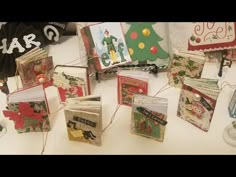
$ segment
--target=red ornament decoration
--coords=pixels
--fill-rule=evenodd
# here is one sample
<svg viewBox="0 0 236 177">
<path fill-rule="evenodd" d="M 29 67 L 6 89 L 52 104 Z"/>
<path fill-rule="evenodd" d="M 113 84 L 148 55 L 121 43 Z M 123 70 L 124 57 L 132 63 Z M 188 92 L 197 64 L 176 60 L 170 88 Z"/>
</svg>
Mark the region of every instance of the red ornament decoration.
<svg viewBox="0 0 236 177">
<path fill-rule="evenodd" d="M 196 40 L 197 43 L 200 43 L 201 41 L 200 37 L 199 39 L 198 37 Z"/>
<path fill-rule="evenodd" d="M 138 33 L 137 32 L 133 32 L 130 34 L 130 38 L 134 40 L 135 39 L 137 39 L 138 35 Z"/>
<path fill-rule="evenodd" d="M 156 46 L 152 46 L 150 49 L 150 51 L 152 54 L 156 54 L 158 52 L 158 48 Z"/>
</svg>

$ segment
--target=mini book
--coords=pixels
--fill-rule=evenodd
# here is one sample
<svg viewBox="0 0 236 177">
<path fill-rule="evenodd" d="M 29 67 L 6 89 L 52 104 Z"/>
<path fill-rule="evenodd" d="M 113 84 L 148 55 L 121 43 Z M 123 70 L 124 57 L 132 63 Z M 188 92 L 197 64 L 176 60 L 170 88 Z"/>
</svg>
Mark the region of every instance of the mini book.
<svg viewBox="0 0 236 177">
<path fill-rule="evenodd" d="M 92 68 L 96 71 L 100 71 L 108 69 L 118 65 L 121 65 L 132 61 L 129 54 L 128 50 L 123 33 L 122 28 L 120 23 L 114 22 L 108 22 L 104 23 L 101 23 L 95 24 L 88 26 L 83 27 L 80 31 L 88 57 L 88 65 L 92 70 Z"/>
<path fill-rule="evenodd" d="M 117 75 L 117 79 L 118 83 L 117 85 L 118 91 L 118 104 L 130 106 L 132 105 L 132 100 L 135 94 L 147 95 L 148 93 L 148 87 L 149 73 L 141 71 L 124 70 L 120 70 Z"/>
<path fill-rule="evenodd" d="M 46 96 L 44 90 L 43 85 L 39 85 L 33 87 L 20 90 L 17 91 L 9 94 L 7 98 L 7 110 L 3 110 L 3 112 L 4 116 L 9 118 L 9 120 L 13 120 L 15 124 L 15 129 L 19 132 L 17 133 L 32 132 L 37 132 L 48 131 L 50 130 L 49 113 L 49 109 Z"/>
<path fill-rule="evenodd" d="M 131 132 L 138 135 L 143 136 L 162 142 L 164 141 L 165 128 L 167 124 L 167 118 L 168 100 L 165 98 L 152 97 L 143 95 L 135 95 L 133 99 L 132 107 L 131 120 Z"/>
<path fill-rule="evenodd" d="M 180 52 L 176 52 L 173 56 L 173 58 L 171 62 L 170 67 L 168 74 L 169 81 L 169 85 L 174 86 L 180 88 L 182 87 L 182 82 L 184 77 L 198 78 L 202 77 L 201 76 L 205 61 L 205 57 L 204 56 L 188 53 Z"/>
<path fill-rule="evenodd" d="M 177 116 L 187 121 L 206 132 L 209 130 L 211 121 L 212 119 L 216 104 L 218 96 L 220 92 L 218 85 L 218 80 L 210 79 L 202 79 L 204 78 L 199 79 L 185 78 L 180 95 L 178 108 L 177 112 Z"/>
<path fill-rule="evenodd" d="M 52 85 L 52 79 L 54 70 L 53 61 L 52 57 L 47 55 L 49 54 L 44 50 L 40 48 L 36 48 L 32 50 L 17 58 L 16 59 L 17 70 L 18 70 L 22 83 L 23 88 L 31 87 L 39 84 L 43 84 L 44 88 L 45 88 Z"/>
<path fill-rule="evenodd" d="M 90 96 L 86 96 L 77 98 L 68 98 L 66 101 L 66 106 L 64 112 L 66 121 L 68 136 L 70 140 L 82 142 L 99 146 L 101 146 L 102 140 L 101 142 L 102 128 L 102 105 L 101 98 L 100 96 L 88 95 Z"/>
<path fill-rule="evenodd" d="M 66 99 L 70 98 L 74 98 L 84 96 L 90 95 L 90 81 L 88 73 L 88 68 L 86 67 L 75 66 L 61 65 L 57 65 L 54 70 L 53 83 L 57 88 L 58 89 L 59 97 L 61 103 L 65 103 Z"/>
<path fill-rule="evenodd" d="M 228 112 L 229 110 L 230 117 L 236 118 L 236 90 L 235 90 L 231 99 L 230 103 L 228 107 Z"/>
</svg>

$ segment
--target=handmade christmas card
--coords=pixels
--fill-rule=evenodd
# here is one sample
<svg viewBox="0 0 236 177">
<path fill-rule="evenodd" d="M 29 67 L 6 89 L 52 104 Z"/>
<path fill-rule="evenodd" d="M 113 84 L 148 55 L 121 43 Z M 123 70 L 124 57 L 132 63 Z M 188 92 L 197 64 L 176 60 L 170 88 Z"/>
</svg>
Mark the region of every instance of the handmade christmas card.
<svg viewBox="0 0 236 177">
<path fill-rule="evenodd" d="M 54 70 L 53 81 L 54 86 L 56 86 L 58 90 L 60 102 L 63 103 L 69 98 L 75 98 L 83 96 L 90 95 L 90 80 L 88 74 L 88 68 L 86 67 L 75 66 L 63 65 L 57 65 Z"/>
<path fill-rule="evenodd" d="M 188 50 L 195 51 L 204 51 L 204 52 L 208 51 L 212 51 L 228 49 L 236 48 L 236 23 L 234 22 L 194 22 L 192 26 L 192 34 L 190 34 L 188 41 Z"/>
<path fill-rule="evenodd" d="M 88 26 L 85 27 L 80 30 L 81 35 L 88 57 L 88 64 L 90 68 L 94 68 L 96 72 L 97 71 L 100 71 L 130 62 L 131 62 L 131 60 L 127 47 L 124 36 L 122 30 L 121 24 L 117 22 L 108 22 L 104 23 L 101 23 L 95 24 Z"/>
<path fill-rule="evenodd" d="M 209 130 L 211 122 L 220 90 L 218 86 L 218 80 L 210 79 L 194 79 L 185 77 L 184 81 L 180 95 L 178 108 L 177 112 L 177 116 L 187 121 L 206 132 Z"/>
<path fill-rule="evenodd" d="M 133 99 L 132 105 L 131 122 L 131 132 L 138 135 L 147 137 L 161 142 L 164 141 L 165 128 L 167 124 L 167 118 L 168 100 L 165 98 L 152 97 L 143 95 L 135 95 Z"/>
<path fill-rule="evenodd" d="M 120 70 L 117 75 L 117 84 L 118 100 L 118 104 L 130 106 L 132 105 L 132 100 L 135 94 L 139 94 L 146 95 L 148 94 L 148 86 L 149 74 L 146 72 L 140 71 L 124 70 Z"/>
<path fill-rule="evenodd" d="M 18 58 L 16 58 L 17 69 L 19 73 L 22 83 L 23 88 L 31 87 L 39 84 L 43 84 L 44 88 L 45 88 L 52 85 L 52 80 L 54 68 L 53 64 L 53 60 L 51 56 L 48 56 L 48 53 L 44 50 L 39 48 L 35 48 Z"/>
<path fill-rule="evenodd" d="M 174 86 L 180 88 L 182 87 L 182 84 L 184 77 L 196 78 L 200 78 L 204 65 L 205 61 L 205 57 L 204 56 L 188 53 L 187 53 L 176 51 L 170 64 L 169 68 L 168 77 L 169 81 L 169 85 Z"/>
<path fill-rule="evenodd" d="M 7 100 L 7 110 L 3 110 L 3 115 L 11 120 L 13 120 L 15 124 L 15 129 L 19 132 L 17 133 L 32 132 L 37 132 L 48 131 L 50 130 L 49 113 L 49 109 L 46 96 L 44 90 L 43 85 L 39 85 L 30 88 L 19 90 L 15 92 L 9 94 Z"/>
<path fill-rule="evenodd" d="M 159 67 L 167 67 L 169 63 L 169 57 L 168 48 L 169 50 L 168 41 L 168 28 L 167 23 L 147 22 L 131 22 L 127 23 L 122 23 L 123 30 L 125 33 L 125 37 L 129 52 L 133 62 L 136 62 L 144 64 L 155 64 Z"/>
<path fill-rule="evenodd" d="M 99 96 L 91 95 L 89 96 L 82 97 L 76 98 L 68 98 L 66 101 L 66 106 L 64 111 L 65 115 L 68 136 L 70 140 L 82 142 L 99 146 L 101 146 L 102 140 L 101 141 L 102 129 L 102 108 L 101 97 Z"/>
</svg>

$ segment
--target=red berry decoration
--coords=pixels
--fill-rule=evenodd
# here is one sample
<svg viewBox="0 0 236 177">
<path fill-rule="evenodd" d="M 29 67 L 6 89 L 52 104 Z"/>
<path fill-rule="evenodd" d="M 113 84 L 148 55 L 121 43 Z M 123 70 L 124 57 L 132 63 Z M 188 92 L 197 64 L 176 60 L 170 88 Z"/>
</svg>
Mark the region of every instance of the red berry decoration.
<svg viewBox="0 0 236 177">
<path fill-rule="evenodd" d="M 156 54 L 158 52 L 158 48 L 156 46 L 152 46 L 150 49 L 150 51 L 152 54 Z"/>
<path fill-rule="evenodd" d="M 226 65 L 229 65 L 230 63 L 231 62 L 226 62 Z"/>
<path fill-rule="evenodd" d="M 199 39 L 198 37 L 196 40 L 197 43 L 200 43 L 201 41 L 200 37 Z"/>
</svg>

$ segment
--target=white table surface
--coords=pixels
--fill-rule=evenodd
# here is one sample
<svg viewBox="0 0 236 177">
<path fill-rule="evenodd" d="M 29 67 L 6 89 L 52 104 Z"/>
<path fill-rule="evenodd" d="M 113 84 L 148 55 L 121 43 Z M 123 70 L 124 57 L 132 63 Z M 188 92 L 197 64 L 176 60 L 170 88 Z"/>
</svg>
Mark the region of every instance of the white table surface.
<svg viewBox="0 0 236 177">
<path fill-rule="evenodd" d="M 130 131 L 131 107 L 121 106 L 112 125 L 106 131 L 102 137 L 102 146 L 100 147 L 78 142 L 68 140 L 64 114 L 63 109 L 56 113 L 52 123 L 52 129 L 48 134 L 48 139 L 44 154 L 236 154 L 236 148 L 232 147 L 225 143 L 222 137 L 224 128 L 235 119 L 229 117 L 227 108 L 234 90 L 226 86 L 219 96 L 209 132 L 205 132 L 195 127 L 189 123 L 177 117 L 176 115 L 180 90 L 175 88 L 171 88 L 157 95 L 160 97 L 168 98 L 168 115 L 167 119 L 168 123 L 166 129 L 164 142 L 159 142 L 143 137 L 131 134 Z M 40 154 L 43 146 L 43 133 L 28 133 L 18 134 L 14 128 L 14 123 L 3 116 L 2 111 L 5 107 L 6 103 L 6 96 L 0 92 L 0 123 L 7 128 L 7 133 L 0 138 L 0 154 Z M 103 128 L 107 125 L 117 105 L 117 83 L 115 79 L 100 82 L 96 84 L 93 93 L 102 95 L 103 105 Z M 64 64 L 79 58 L 78 41 L 77 35 L 70 37 L 64 37 L 64 42 L 60 44 L 48 46 L 49 55 L 53 56 L 54 64 Z M 157 77 L 150 75 L 149 95 L 153 95 L 168 82 L 167 73 L 159 73 Z M 53 86 L 46 89 L 46 94 L 51 112 L 55 111 L 60 107 L 57 90 Z M 218 66 L 213 63 L 205 65 L 202 77 L 209 78 L 217 78 Z M 230 69 L 226 69 L 222 78 L 220 78 L 220 82 L 227 81 L 232 84 L 236 84 L 235 74 L 236 66 L 232 66 Z M 11 92 L 16 89 L 15 78 L 9 78 L 8 84 Z M 78 64 L 78 61 L 73 62 Z"/>
</svg>

